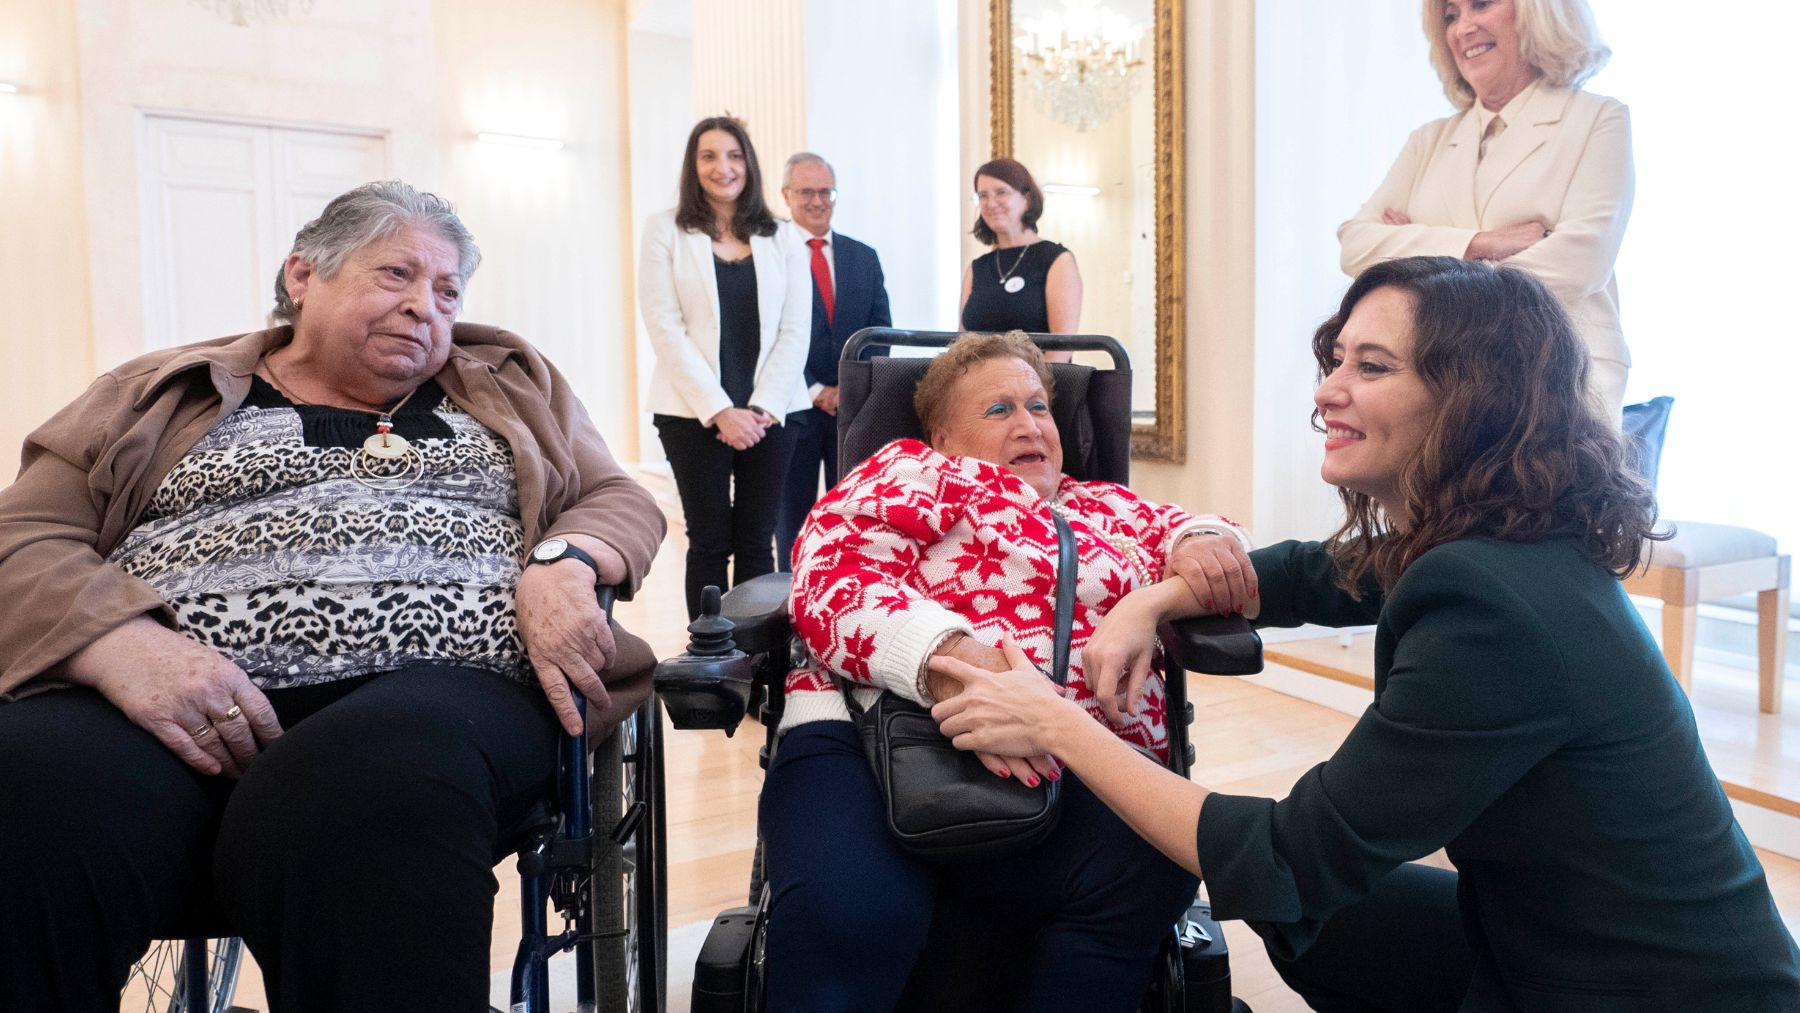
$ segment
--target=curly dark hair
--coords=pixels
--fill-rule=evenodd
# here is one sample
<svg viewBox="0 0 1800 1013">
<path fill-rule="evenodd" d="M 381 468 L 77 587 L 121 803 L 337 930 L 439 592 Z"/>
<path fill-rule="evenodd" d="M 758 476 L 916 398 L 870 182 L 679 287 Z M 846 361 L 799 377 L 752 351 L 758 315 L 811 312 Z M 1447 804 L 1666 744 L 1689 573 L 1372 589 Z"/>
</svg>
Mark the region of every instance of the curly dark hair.
<svg viewBox="0 0 1800 1013">
<path fill-rule="evenodd" d="M 732 235 L 746 243 L 753 235 L 768 236 L 775 234 L 777 223 L 764 198 L 762 176 L 755 151 L 743 122 L 729 115 L 704 118 L 690 131 L 682 162 L 676 220 L 678 227 L 691 232 L 702 232 L 717 241 L 715 214 L 700 183 L 696 162 L 700 137 L 710 130 L 721 130 L 733 135 L 745 157 L 746 177 L 743 189 L 737 200 L 731 226 Z"/>
<path fill-rule="evenodd" d="M 1632 467 L 1620 429 L 1602 417 L 1587 388 L 1588 354 L 1564 310 L 1541 281 L 1521 270 L 1445 257 L 1414 257 L 1387 261 L 1370 268 L 1351 284 L 1337 313 L 1317 329 L 1312 345 L 1322 378 L 1332 370 L 1334 345 L 1357 303 L 1381 287 L 1401 289 L 1413 297 L 1411 365 L 1433 398 L 1420 453 L 1403 466 L 1398 478 L 1402 517 L 1391 517 L 1370 496 L 1340 488 L 1347 519 L 1325 544 L 1336 565 L 1339 585 L 1354 596 L 1368 574 L 1390 589 L 1410 564 L 1435 546 L 1468 537 L 1524 542 L 1573 537 L 1585 556 L 1621 578 L 1639 567 L 1646 538 L 1667 538 L 1653 533 L 1656 511 L 1653 493 Z"/>
<path fill-rule="evenodd" d="M 978 187 L 980 178 L 984 176 L 1001 181 L 1026 198 L 1027 207 L 1021 218 L 1022 227 L 1027 230 L 1034 230 L 1044 210 L 1043 195 L 1030 172 L 1022 163 L 1010 158 L 998 158 L 985 163 L 975 171 L 973 186 Z M 978 208 L 971 235 L 985 245 L 994 246 L 999 239 L 982 217 Z"/>
</svg>

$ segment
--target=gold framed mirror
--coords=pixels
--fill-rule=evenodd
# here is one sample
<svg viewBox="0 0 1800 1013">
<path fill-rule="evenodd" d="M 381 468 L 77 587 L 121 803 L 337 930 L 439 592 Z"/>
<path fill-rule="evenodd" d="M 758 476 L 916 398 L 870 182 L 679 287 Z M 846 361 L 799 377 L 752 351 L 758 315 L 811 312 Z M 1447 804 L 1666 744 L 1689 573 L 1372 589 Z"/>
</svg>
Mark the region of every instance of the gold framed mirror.
<svg viewBox="0 0 1800 1013">
<path fill-rule="evenodd" d="M 1185 450 L 1184 246 L 1182 0 L 990 0 L 991 157 L 1013 157 L 1028 167 L 1044 191 L 1046 232 L 1075 252 L 1083 281 L 1082 332 L 1114 335 L 1127 347 L 1134 372 L 1132 456 L 1143 459 L 1180 461 Z"/>
</svg>

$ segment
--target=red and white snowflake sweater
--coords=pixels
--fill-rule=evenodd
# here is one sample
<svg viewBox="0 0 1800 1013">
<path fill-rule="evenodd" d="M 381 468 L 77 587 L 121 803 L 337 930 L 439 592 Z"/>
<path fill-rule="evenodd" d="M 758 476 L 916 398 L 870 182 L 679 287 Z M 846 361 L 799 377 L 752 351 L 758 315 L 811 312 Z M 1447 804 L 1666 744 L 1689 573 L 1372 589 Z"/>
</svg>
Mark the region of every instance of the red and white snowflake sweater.
<svg viewBox="0 0 1800 1013">
<path fill-rule="evenodd" d="M 810 662 L 788 677 L 782 729 L 817 720 L 850 720 L 833 675 L 870 687 L 857 692 L 870 703 L 881 689 L 930 705 L 922 678 L 926 661 L 944 637 L 959 630 L 993 647 L 1007 634 L 1035 663 L 1047 668 L 1052 658 L 1057 553 L 1055 528 L 1048 502 L 1010 470 L 979 459 L 944 456 L 913 439 L 892 443 L 853 470 L 814 507 L 796 543 L 791 610 Z M 1147 683 L 1142 708 L 1121 726 L 1110 723 L 1084 676 L 1081 651 L 1101 619 L 1127 592 L 1160 580 L 1170 551 L 1186 529 L 1211 526 L 1243 534 L 1224 518 L 1146 502 L 1121 485 L 1078 481 L 1065 476 L 1053 498 L 1077 535 L 1079 572 L 1066 694 L 1141 752 L 1167 759 L 1166 698 L 1159 663 Z M 1134 554 L 1122 548 L 1127 538 L 1142 549 Z"/>
</svg>

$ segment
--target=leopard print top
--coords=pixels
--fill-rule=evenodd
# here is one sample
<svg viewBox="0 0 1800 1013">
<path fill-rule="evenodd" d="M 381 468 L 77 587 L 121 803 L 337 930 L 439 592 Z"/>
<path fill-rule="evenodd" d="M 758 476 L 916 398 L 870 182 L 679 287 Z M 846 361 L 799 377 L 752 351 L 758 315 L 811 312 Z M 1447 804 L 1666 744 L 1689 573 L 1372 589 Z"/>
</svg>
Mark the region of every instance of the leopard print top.
<svg viewBox="0 0 1800 1013">
<path fill-rule="evenodd" d="M 244 406 L 221 420 L 170 470 L 137 527 L 111 555 L 111 562 L 154 586 L 174 611 L 178 629 L 230 657 L 263 689 L 317 684 L 421 663 L 476 667 L 526 681 L 532 676 L 515 623 L 514 593 L 525 551 L 512 452 L 505 442 L 446 398 L 435 382 L 427 382 L 394 417 L 394 430 L 421 451 L 425 466 L 420 480 L 401 491 L 373 491 L 348 477 L 348 460 L 375 429 L 373 416 L 324 406 L 294 405 L 258 378 Z"/>
</svg>

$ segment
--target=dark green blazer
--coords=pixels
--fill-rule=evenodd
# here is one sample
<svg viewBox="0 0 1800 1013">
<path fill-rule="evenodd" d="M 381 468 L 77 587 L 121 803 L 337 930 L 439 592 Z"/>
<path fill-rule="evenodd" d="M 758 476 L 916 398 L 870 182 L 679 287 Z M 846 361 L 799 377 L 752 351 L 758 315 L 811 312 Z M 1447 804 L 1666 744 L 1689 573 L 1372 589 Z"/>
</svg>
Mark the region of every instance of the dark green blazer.
<svg viewBox="0 0 1800 1013">
<path fill-rule="evenodd" d="M 1283 801 L 1213 793 L 1205 803 L 1197 831 L 1198 856 L 1216 917 L 1249 920 L 1280 955 L 1303 952 L 1332 913 L 1357 901 L 1394 867 L 1444 848 L 1459 871 L 1459 901 L 1476 968 L 1465 1010 L 1800 1010 L 1800 953 L 1780 919 L 1761 869 L 1702 750 L 1691 708 L 1617 581 L 1563 540 L 1529 544 L 1468 540 L 1438 546 L 1416 561 L 1385 596 L 1372 584 L 1359 603 L 1333 585 L 1331 563 L 1318 543 L 1286 542 L 1253 552 L 1265 626 L 1377 624 L 1375 698 L 1332 758 L 1308 771 Z"/>
</svg>

